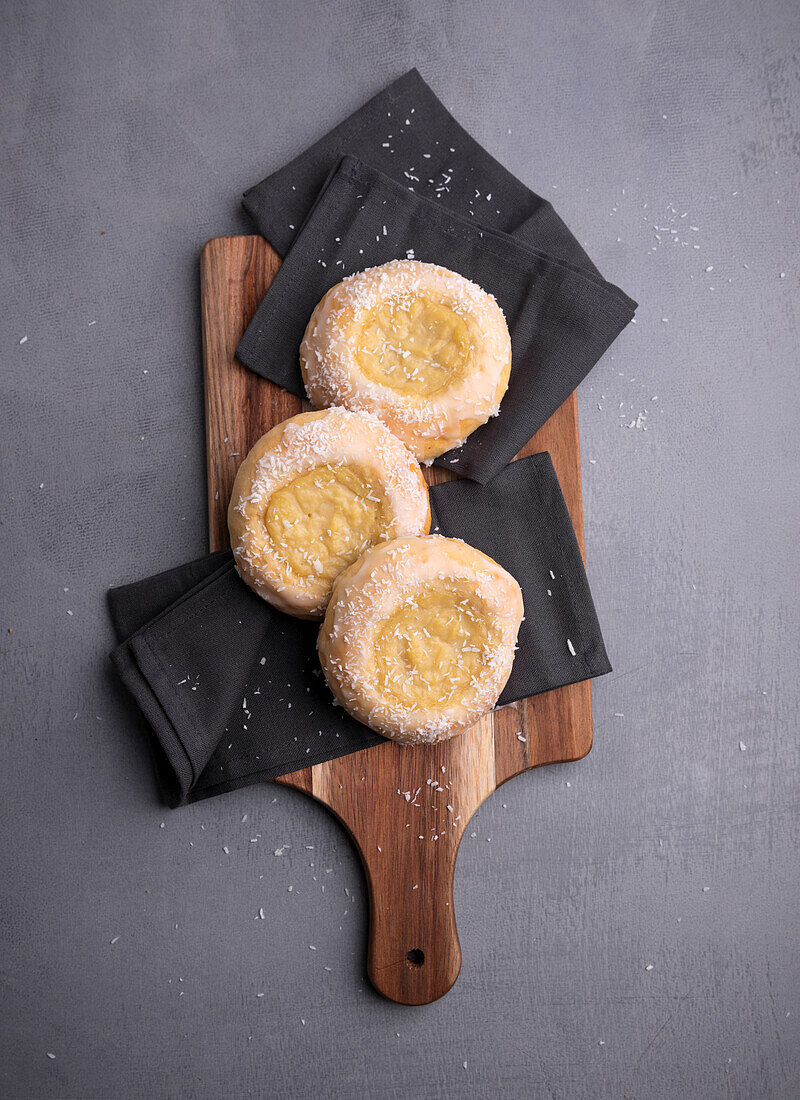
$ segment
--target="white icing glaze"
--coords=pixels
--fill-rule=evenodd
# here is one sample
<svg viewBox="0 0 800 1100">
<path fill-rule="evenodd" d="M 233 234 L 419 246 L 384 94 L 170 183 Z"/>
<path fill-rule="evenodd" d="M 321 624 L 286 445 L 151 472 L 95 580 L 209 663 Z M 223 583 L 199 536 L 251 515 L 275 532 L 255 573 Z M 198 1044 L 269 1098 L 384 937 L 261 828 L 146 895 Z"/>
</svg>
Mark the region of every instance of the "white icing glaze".
<svg viewBox="0 0 800 1100">
<path fill-rule="evenodd" d="M 251 588 L 279 609 L 301 617 L 322 618 L 330 593 L 330 584 L 323 584 L 315 574 L 304 577 L 290 571 L 280 546 L 274 544 L 265 527 L 264 516 L 273 494 L 305 473 L 321 467 L 341 468 L 353 465 L 367 470 L 380 485 L 389 514 L 388 539 L 428 531 L 430 516 L 427 489 L 418 463 L 406 448 L 375 416 L 333 407 L 325 411 L 300 414 L 277 425 L 255 444 L 238 470 L 229 504 L 228 519 L 232 548 L 238 572 Z"/>
<path fill-rule="evenodd" d="M 516 580 L 492 559 L 459 540 L 432 535 L 384 542 L 364 554 L 337 578 L 318 641 L 320 661 L 330 687 L 343 706 L 360 721 L 388 737 L 406 743 L 428 743 L 444 739 L 472 725 L 494 707 L 511 672 L 519 627 L 523 616 L 522 592 Z M 442 683 L 436 706 L 408 704 L 381 691 L 370 671 L 376 636 L 393 612 L 408 605 L 413 612 L 416 596 L 427 589 L 445 588 L 477 598 L 491 635 L 480 656 L 480 671 L 462 695 L 451 702 L 441 702 L 448 696 L 448 684 Z"/>
<path fill-rule="evenodd" d="M 351 275 L 328 291 L 313 312 L 300 347 L 300 362 L 309 399 L 316 407 L 339 405 L 376 414 L 421 459 L 430 459 L 461 444 L 472 431 L 497 413 L 508 383 L 511 359 L 511 341 L 503 313 L 493 296 L 459 274 L 433 264 L 410 260 L 398 260 Z M 468 370 L 444 389 L 428 397 L 402 393 L 366 375 L 356 357 L 352 335 L 368 312 L 385 305 L 404 307 L 421 297 L 444 306 L 466 322 L 471 343 Z"/>
</svg>

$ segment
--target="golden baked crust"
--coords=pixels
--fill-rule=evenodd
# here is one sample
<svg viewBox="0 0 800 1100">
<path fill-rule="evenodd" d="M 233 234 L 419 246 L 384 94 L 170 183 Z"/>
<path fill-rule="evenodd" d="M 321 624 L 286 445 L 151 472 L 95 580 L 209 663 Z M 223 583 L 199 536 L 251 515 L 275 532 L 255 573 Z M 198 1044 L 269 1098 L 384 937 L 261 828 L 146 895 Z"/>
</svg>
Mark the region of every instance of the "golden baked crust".
<svg viewBox="0 0 800 1100">
<path fill-rule="evenodd" d="M 338 405 L 375 414 L 421 461 L 430 460 L 462 443 L 472 431 L 497 413 L 508 384 L 511 364 L 511 342 L 503 312 L 492 296 L 462 276 L 437 265 L 411 260 L 398 260 L 351 275 L 328 291 L 314 310 L 300 347 L 300 364 L 309 399 L 317 408 Z"/>
<path fill-rule="evenodd" d="M 357 719 L 387 737 L 408 744 L 429 743 L 445 739 L 470 726 L 495 705 L 510 674 L 523 610 L 522 592 L 516 580 L 489 557 L 457 539 L 429 536 L 399 539 L 383 543 L 368 551 L 337 578 L 318 640 L 318 651 L 326 680 L 340 703 Z"/>
<path fill-rule="evenodd" d="M 228 522 L 232 549 L 239 574 L 256 593 L 281 610 L 302 618 L 322 619 L 335 578 L 365 550 L 382 540 L 428 532 L 431 523 L 427 488 L 418 463 L 401 442 L 375 417 L 338 408 L 300 414 L 277 425 L 254 445 L 237 472 L 228 509 Z"/>
</svg>

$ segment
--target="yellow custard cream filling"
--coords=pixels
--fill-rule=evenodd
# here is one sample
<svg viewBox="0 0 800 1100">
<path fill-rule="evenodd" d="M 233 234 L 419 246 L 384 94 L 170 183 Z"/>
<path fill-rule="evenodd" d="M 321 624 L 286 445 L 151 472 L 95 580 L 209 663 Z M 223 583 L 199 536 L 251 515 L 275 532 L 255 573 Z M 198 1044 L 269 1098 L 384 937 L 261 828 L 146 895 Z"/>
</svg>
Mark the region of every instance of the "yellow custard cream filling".
<svg viewBox="0 0 800 1100">
<path fill-rule="evenodd" d="M 399 393 L 421 397 L 429 397 L 451 386 L 466 374 L 471 353 L 470 331 L 465 319 L 443 304 L 421 296 L 415 296 L 408 302 L 385 301 L 366 313 L 353 341 L 356 357 L 363 374 L 370 380 L 389 387 Z"/>
<path fill-rule="evenodd" d="M 474 681 L 481 675 L 492 639 L 485 607 L 478 597 L 440 585 L 424 587 L 395 611 L 377 630 L 372 656 L 374 677 L 379 693 L 389 702 L 418 708 L 439 707 L 442 703 L 459 702 Z"/>
<path fill-rule="evenodd" d="M 306 472 L 272 494 L 264 518 L 265 527 L 276 553 L 296 577 L 305 578 L 314 577 L 327 586 L 368 548 L 389 537 L 390 512 L 381 482 L 365 467 L 353 464 L 344 466 L 322 465 Z"/>
</svg>

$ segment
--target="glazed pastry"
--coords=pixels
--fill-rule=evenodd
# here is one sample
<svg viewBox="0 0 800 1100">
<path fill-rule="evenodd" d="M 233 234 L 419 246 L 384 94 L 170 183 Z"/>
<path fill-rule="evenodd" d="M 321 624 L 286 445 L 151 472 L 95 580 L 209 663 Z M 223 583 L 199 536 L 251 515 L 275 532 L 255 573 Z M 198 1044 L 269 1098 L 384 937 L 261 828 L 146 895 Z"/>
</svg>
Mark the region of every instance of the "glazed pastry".
<svg viewBox="0 0 800 1100">
<path fill-rule="evenodd" d="M 430 510 L 427 489 L 418 463 L 401 442 L 374 417 L 334 407 L 326 411 L 303 413 L 280 423 L 258 441 L 241 464 L 234 483 L 228 513 L 231 545 L 239 574 L 256 593 L 281 610 L 302 618 L 322 618 L 336 576 L 375 543 L 400 536 L 423 534 L 430 529 Z"/>
<path fill-rule="evenodd" d="M 328 291 L 314 310 L 300 347 L 300 364 L 309 399 L 317 408 L 338 405 L 375 414 L 423 462 L 460 445 L 472 431 L 497 413 L 508 384 L 511 362 L 511 342 L 503 312 L 492 296 L 462 276 L 437 265 L 410 260 L 397 260 L 351 275 Z"/>
<path fill-rule="evenodd" d="M 523 610 L 522 592 L 516 580 L 493 560 L 460 540 L 438 536 L 397 539 L 369 550 L 337 578 L 318 640 L 319 657 L 328 683 L 340 703 L 352 716 L 385 736 L 407 744 L 441 741 L 468 727 L 494 707 L 510 674 Z"/>
</svg>

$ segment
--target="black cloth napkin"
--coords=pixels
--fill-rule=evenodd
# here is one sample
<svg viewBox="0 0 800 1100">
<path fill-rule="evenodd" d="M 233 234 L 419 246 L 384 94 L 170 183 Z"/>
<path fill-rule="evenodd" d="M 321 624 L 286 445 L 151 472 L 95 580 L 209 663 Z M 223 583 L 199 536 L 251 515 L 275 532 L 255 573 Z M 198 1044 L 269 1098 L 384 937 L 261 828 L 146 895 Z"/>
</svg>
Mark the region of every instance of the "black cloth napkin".
<svg viewBox="0 0 800 1100">
<path fill-rule="evenodd" d="M 246 192 L 242 203 L 257 227 L 283 257 L 292 250 L 293 293 L 289 293 L 280 273 L 236 354 L 246 366 L 302 396 L 303 388 L 296 355 L 305 325 L 321 295 L 348 273 L 413 252 L 414 257 L 444 264 L 477 281 L 497 297 L 509 317 L 514 353 L 511 385 L 498 418 L 472 435 L 463 448 L 436 461 L 484 484 L 504 466 L 578 384 L 632 317 L 637 304 L 604 279 L 548 201 L 532 192 L 474 140 L 450 114 L 415 68 L 395 81 L 295 159 Z M 342 187 L 321 201 L 345 154 L 377 171 L 372 178 L 395 182 L 403 194 L 427 198 L 440 213 L 433 239 L 428 238 L 434 215 L 397 197 L 371 196 L 353 231 L 347 223 L 353 196 L 342 198 Z M 512 252 L 505 264 L 487 255 L 477 262 L 474 229 L 492 237 L 496 253 Z M 280 286 L 291 312 L 284 321 L 268 303 Z M 514 258 L 520 269 L 512 279 L 511 315 L 502 294 Z M 470 223 L 472 248 L 456 245 L 465 222 Z M 348 230 L 329 232 L 323 215 L 332 215 Z M 528 273 L 531 302 L 525 302 L 524 273 Z M 293 246 L 303 228 L 303 244 L 296 256 Z"/>
<path fill-rule="evenodd" d="M 238 578 L 230 551 L 223 551 L 109 592 L 109 607 L 120 643 L 110 656 L 121 678 L 138 703 L 154 735 L 161 785 L 170 804 L 178 805 L 265 780 L 380 743 L 382 739 L 334 704 L 318 665 L 316 643 L 318 625 L 283 615 L 257 596 Z M 499 705 L 611 671 L 574 532 L 549 454 L 543 453 L 515 462 L 495 479 L 490 492 L 464 480 L 450 482 L 431 489 L 432 515 L 440 533 L 461 538 L 492 556 L 518 579 L 523 591 L 525 611 L 514 668 Z"/>
<path fill-rule="evenodd" d="M 350 273 L 406 255 L 453 269 L 493 293 L 505 313 L 512 339 L 512 372 L 499 415 L 472 433 L 463 446 L 440 457 L 436 462 L 484 485 L 503 469 L 569 395 L 633 316 L 634 302 L 594 272 L 549 255 L 528 244 L 445 209 L 348 154 L 333 170 L 235 352 L 244 365 L 302 397 L 305 393 L 297 354 L 309 316 L 326 291 Z"/>
</svg>

